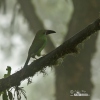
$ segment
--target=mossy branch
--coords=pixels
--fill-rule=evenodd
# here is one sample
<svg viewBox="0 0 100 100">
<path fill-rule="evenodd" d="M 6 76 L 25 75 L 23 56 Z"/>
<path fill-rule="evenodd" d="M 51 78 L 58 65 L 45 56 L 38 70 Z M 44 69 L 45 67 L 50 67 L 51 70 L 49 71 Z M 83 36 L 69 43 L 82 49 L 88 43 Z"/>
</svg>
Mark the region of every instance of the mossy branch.
<svg viewBox="0 0 100 100">
<path fill-rule="evenodd" d="M 64 57 L 64 55 L 71 53 L 77 53 L 77 48 L 76 50 L 77 45 L 81 43 L 87 38 L 93 34 L 97 31 L 100 30 L 100 18 L 98 18 L 98 19 L 79 32 L 66 41 L 58 47 L 52 51 L 48 54 L 34 61 L 29 65 L 25 68 L 23 68 L 15 73 L 6 78 L 0 79 L 0 92 L 1 92 L 11 87 L 18 85 L 20 85 L 21 81 L 22 81 L 31 76 L 34 76 L 37 72 L 42 71 L 48 66 L 50 66 L 55 65 L 58 59 Z"/>
</svg>

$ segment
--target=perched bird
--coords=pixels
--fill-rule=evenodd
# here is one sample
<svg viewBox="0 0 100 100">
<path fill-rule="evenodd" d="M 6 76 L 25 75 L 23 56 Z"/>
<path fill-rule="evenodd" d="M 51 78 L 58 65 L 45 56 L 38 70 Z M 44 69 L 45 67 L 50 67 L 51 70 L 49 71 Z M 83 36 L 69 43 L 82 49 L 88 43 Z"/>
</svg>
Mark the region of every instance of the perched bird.
<svg viewBox="0 0 100 100">
<path fill-rule="evenodd" d="M 30 47 L 28 52 L 28 56 L 24 66 L 25 68 L 27 66 L 29 61 L 31 57 L 34 58 L 35 58 L 36 55 L 39 56 L 41 55 L 41 52 L 45 46 L 47 41 L 47 36 L 46 35 L 54 33 L 57 33 L 55 31 L 51 30 L 39 30 L 36 34 L 36 35 Z"/>
</svg>

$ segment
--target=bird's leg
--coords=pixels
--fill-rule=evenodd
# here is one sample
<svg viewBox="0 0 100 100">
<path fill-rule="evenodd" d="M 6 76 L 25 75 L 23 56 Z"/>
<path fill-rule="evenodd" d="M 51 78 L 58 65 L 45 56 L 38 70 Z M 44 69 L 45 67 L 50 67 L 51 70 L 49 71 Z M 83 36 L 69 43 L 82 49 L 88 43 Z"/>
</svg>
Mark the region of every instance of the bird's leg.
<svg viewBox="0 0 100 100">
<path fill-rule="evenodd" d="M 37 59 L 34 55 L 34 59 L 37 60 Z"/>
</svg>

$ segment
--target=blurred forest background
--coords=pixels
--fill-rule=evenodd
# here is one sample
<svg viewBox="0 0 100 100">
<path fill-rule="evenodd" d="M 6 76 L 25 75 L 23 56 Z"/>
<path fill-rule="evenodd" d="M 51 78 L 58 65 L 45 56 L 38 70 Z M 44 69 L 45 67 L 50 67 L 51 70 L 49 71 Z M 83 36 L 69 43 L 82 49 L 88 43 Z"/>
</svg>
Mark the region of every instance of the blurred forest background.
<svg viewBox="0 0 100 100">
<path fill-rule="evenodd" d="M 11 65 L 12 69 L 12 73 L 13 73 L 21 69 L 21 68 L 24 64 L 27 57 L 27 53 L 32 41 L 34 38 L 36 32 L 40 29 L 51 29 L 56 31 L 58 33 L 48 36 L 48 41 L 47 45 L 42 53 L 43 54 L 49 53 L 51 51 L 62 43 L 70 37 L 81 30 L 97 18 L 98 18 L 100 10 L 100 0 L 0 0 L 0 78 L 2 78 L 4 74 L 5 72 L 6 74 L 6 67 Z M 33 83 L 27 86 L 27 81 L 22 82 L 21 86 L 25 86 L 26 93 L 28 100 L 100 100 L 100 48 L 99 43 L 100 45 L 100 35 L 98 34 L 96 34 L 92 35 L 92 36 L 79 46 L 80 49 L 80 53 L 76 55 L 67 55 L 63 63 L 59 66 L 52 68 L 54 69 L 48 68 L 46 70 L 47 75 L 44 75 L 40 73 L 38 73 L 32 78 Z M 83 90 L 91 96 L 85 97 L 74 97 L 70 96 L 71 94 L 71 90 L 75 91 L 76 90 L 80 91 Z M 23 100 L 25 100 L 24 98 L 23 96 Z M 2 100 L 1 97 L 0 100 Z"/>
</svg>

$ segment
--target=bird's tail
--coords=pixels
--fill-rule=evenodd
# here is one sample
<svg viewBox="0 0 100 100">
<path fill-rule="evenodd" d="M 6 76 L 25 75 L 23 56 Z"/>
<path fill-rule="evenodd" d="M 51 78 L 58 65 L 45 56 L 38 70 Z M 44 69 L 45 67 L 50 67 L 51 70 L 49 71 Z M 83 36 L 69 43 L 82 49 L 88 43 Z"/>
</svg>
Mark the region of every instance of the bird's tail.
<svg viewBox="0 0 100 100">
<path fill-rule="evenodd" d="M 27 67 L 28 63 L 30 59 L 30 56 L 28 56 L 24 65 L 24 67 Z"/>
</svg>

